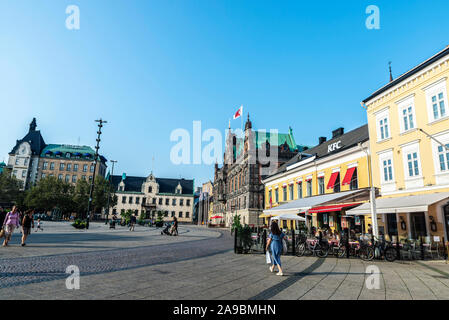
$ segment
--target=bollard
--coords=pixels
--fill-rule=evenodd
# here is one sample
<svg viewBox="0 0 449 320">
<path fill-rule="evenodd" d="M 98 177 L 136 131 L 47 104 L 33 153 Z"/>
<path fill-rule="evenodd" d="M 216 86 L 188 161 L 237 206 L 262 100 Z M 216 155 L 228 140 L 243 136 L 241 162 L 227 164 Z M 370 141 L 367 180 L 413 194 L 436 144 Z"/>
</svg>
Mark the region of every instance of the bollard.
<svg viewBox="0 0 449 320">
<path fill-rule="evenodd" d="M 421 260 L 425 260 L 424 253 L 423 239 L 421 236 L 420 241 L 421 256 Z"/>
<path fill-rule="evenodd" d="M 237 230 L 235 230 L 234 233 L 234 253 L 237 253 Z"/>
<path fill-rule="evenodd" d="M 397 260 L 400 260 L 400 252 L 399 239 L 399 235 L 397 235 L 396 242 L 396 248 Z"/>
<path fill-rule="evenodd" d="M 263 232 L 262 238 L 263 246 L 264 254 L 266 254 L 266 250 L 267 234 L 266 229 L 264 229 Z"/>
</svg>

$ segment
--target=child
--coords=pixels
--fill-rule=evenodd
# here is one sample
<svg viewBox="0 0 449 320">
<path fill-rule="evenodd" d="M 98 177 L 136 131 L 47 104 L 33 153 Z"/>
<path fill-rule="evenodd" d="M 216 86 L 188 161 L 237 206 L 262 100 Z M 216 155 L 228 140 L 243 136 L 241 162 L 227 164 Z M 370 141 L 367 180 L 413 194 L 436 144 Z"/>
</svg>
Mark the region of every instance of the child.
<svg viewBox="0 0 449 320">
<path fill-rule="evenodd" d="M 39 230 L 43 231 L 43 227 L 42 229 L 40 219 L 37 220 L 37 225 L 36 232 Z"/>
</svg>

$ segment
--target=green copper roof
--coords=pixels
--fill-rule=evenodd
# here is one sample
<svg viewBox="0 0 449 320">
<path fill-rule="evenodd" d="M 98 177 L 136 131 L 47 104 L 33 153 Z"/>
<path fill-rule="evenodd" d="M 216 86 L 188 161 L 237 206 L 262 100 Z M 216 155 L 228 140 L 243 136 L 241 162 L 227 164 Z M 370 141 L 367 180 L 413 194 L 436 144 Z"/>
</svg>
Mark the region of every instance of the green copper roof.
<svg viewBox="0 0 449 320">
<path fill-rule="evenodd" d="M 45 156 L 45 154 L 49 151 L 53 153 L 54 154 L 59 151 L 60 152 L 64 155 L 67 153 L 76 154 L 74 153 L 79 153 L 83 155 L 87 153 L 91 155 L 93 157 L 95 154 L 95 152 L 91 147 L 87 146 L 64 145 L 56 144 L 50 144 L 45 147 L 41 153 L 41 156 Z"/>
<path fill-rule="evenodd" d="M 259 131 L 255 131 L 256 143 L 256 147 L 261 149 L 262 145 L 262 144 L 266 143 L 267 140 L 272 145 L 280 146 L 287 142 L 288 145 L 291 151 L 293 151 L 297 149 L 297 145 L 291 132 L 287 134 L 281 133 L 272 133 L 268 131 L 267 132 Z"/>
<path fill-rule="evenodd" d="M 66 158 L 66 154 L 69 153 L 71 158 L 74 157 L 81 159 L 92 160 L 95 155 L 95 151 L 91 147 L 87 146 L 66 145 L 56 144 L 50 144 L 45 147 L 42 151 L 40 155 L 42 157 L 49 157 L 51 158 L 57 156 L 55 155 L 60 155 L 61 158 Z M 98 160 L 106 163 L 107 159 L 100 155 Z"/>
<path fill-rule="evenodd" d="M 286 143 L 289 147 L 290 151 L 292 151 L 304 149 L 305 146 L 301 146 L 297 145 L 293 136 L 291 128 L 290 128 L 288 133 L 272 133 L 268 131 L 267 132 L 263 131 L 253 131 L 254 135 L 254 143 L 259 150 L 265 144 L 267 140 L 273 146 L 280 146 Z M 239 156 L 243 153 L 244 143 L 244 139 L 240 138 L 236 138 L 236 155 Z"/>
</svg>

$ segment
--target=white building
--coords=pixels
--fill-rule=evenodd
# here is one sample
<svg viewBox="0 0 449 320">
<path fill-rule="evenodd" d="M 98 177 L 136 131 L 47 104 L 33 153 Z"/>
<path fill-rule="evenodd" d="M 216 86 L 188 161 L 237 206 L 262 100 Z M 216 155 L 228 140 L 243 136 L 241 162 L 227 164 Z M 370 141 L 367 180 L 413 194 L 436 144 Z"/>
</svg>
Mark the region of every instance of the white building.
<svg viewBox="0 0 449 320">
<path fill-rule="evenodd" d="M 111 180 L 114 187 L 117 198 L 117 205 L 109 209 L 109 214 L 115 214 L 118 216 L 128 210 L 132 210 L 138 217 L 142 214 L 148 219 L 157 217 L 158 212 L 162 213 L 165 221 L 171 221 L 175 216 L 179 222 L 191 223 L 193 218 L 194 196 L 194 180 L 179 179 L 157 178 L 152 174 L 147 177 L 135 177 L 123 175 L 121 176 L 112 176 Z"/>
</svg>

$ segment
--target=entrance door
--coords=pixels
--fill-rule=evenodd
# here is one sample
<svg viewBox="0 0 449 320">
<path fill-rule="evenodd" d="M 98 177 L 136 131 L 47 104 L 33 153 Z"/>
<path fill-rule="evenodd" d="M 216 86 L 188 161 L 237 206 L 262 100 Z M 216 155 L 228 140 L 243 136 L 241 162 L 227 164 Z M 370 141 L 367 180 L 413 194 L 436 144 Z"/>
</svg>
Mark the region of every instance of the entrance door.
<svg viewBox="0 0 449 320">
<path fill-rule="evenodd" d="M 446 237 L 445 241 L 449 240 L 449 204 L 444 207 L 444 217 L 446 229 Z"/>
<path fill-rule="evenodd" d="M 423 237 L 427 236 L 426 225 L 424 213 L 410 213 L 411 217 L 411 232 L 412 238 L 417 240 L 421 237 Z"/>
<path fill-rule="evenodd" d="M 393 237 L 398 235 L 398 229 L 396 215 L 395 213 L 390 213 L 392 214 L 386 214 L 387 220 L 387 234 L 392 241 Z"/>
</svg>

